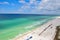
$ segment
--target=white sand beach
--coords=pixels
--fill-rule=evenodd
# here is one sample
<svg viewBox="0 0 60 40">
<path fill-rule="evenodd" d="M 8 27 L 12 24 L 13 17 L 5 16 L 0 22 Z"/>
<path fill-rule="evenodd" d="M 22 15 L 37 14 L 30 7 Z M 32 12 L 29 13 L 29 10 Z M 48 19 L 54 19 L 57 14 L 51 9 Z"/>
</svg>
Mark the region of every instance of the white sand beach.
<svg viewBox="0 0 60 40">
<path fill-rule="evenodd" d="M 55 19 L 49 21 L 38 28 L 35 29 L 26 33 L 21 36 L 17 35 L 18 36 L 12 39 L 14 40 L 54 40 L 56 33 L 57 29 L 56 31 L 56 27 L 60 25 L 60 17 L 56 17 Z"/>
</svg>

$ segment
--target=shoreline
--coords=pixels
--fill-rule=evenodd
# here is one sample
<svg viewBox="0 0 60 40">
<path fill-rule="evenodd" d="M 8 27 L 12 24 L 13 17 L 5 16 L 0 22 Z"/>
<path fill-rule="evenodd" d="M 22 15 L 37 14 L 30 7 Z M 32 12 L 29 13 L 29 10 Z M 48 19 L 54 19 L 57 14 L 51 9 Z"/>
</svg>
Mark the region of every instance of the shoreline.
<svg viewBox="0 0 60 40">
<path fill-rule="evenodd" d="M 42 25 L 41 26 L 41 27 L 35 29 L 29 32 L 28 32 L 21 36 L 19 36 L 13 39 L 14 40 L 22 40 L 28 38 L 27 36 L 31 35 L 30 36 L 33 34 L 34 36 L 34 34 L 37 35 L 39 33 L 42 32 L 40 33 L 45 32 L 42 30 L 48 30 L 44 28 L 46 27 L 43 26 L 48 26 L 51 24 L 52 24 L 53 28 L 54 27 L 53 31 L 54 29 L 54 33 L 52 33 L 52 36 L 50 33 L 51 37 L 49 38 L 53 38 L 50 40 L 54 39 L 56 32 L 55 34 L 56 30 L 56 26 L 60 25 L 60 19 L 58 17 L 55 19 L 51 20 L 46 23 Z M 34 33 L 38 33 L 37 34 L 36 34 Z M 56 24 L 57 23 L 59 24 Z M 35 30 L 36 30 L 36 31 L 35 32 Z M 40 32 L 39 31 L 40 29 Z M 44 35 L 44 34 L 43 33 L 43 35 Z M 38 37 L 39 36 L 37 36 L 37 37 Z M 36 38 L 36 40 L 37 40 L 37 39 Z M 48 24 L 49 24 L 49 25 L 48 25 Z"/>
<path fill-rule="evenodd" d="M 29 34 L 29 33 L 33 32 L 34 30 L 39 29 L 39 27 L 28 32 L 19 37 L 19 36 L 16 37 L 17 39 L 24 36 L 25 35 Z M 44 25 L 45 23 L 40 26 Z M 50 22 L 51 20 L 47 22 Z M 54 19 L 51 19 L 54 20 Z M 18 38 L 17 37 L 18 37 Z"/>
</svg>

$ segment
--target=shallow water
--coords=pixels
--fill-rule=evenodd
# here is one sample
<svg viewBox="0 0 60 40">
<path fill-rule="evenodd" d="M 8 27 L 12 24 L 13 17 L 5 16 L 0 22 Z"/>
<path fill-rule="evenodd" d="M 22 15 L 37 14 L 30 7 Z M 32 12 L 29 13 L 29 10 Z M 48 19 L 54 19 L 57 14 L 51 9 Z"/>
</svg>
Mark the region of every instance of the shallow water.
<svg viewBox="0 0 60 40">
<path fill-rule="evenodd" d="M 53 16 L 41 16 L 37 15 L 39 16 L 35 15 L 28 15 L 30 16 L 26 15 L 0 15 L 0 40 L 8 40 L 13 38 L 19 34 L 22 34 L 26 32 L 30 31 L 38 27 L 38 25 L 42 25 L 44 23 L 51 19 L 52 19 Z M 41 24 L 37 24 L 37 22 L 39 23 Z M 37 25 L 35 25 L 36 23 Z"/>
</svg>

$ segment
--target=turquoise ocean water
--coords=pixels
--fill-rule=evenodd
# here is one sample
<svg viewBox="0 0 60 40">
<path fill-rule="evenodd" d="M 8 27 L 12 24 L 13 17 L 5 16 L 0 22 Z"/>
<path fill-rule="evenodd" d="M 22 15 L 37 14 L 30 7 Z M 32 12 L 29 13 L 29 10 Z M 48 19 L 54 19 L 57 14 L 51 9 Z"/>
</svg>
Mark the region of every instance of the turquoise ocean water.
<svg viewBox="0 0 60 40">
<path fill-rule="evenodd" d="M 7 14 L 0 14 L 0 40 L 9 40 L 15 37 L 19 34 L 23 34 L 36 28 L 50 20 L 55 16 L 46 16 L 38 15 L 34 15 L 30 14 L 32 15 L 24 14 L 18 14 L 20 15 L 16 14 L 9 14 L 11 15 Z M 39 23 L 41 24 L 38 24 Z"/>
</svg>

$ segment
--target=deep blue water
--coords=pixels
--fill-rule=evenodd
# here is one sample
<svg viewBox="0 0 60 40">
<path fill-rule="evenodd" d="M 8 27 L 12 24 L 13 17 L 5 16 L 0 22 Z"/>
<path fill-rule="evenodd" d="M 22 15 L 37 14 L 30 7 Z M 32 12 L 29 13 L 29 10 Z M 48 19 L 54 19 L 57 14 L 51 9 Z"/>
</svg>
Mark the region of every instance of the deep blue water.
<svg viewBox="0 0 60 40">
<path fill-rule="evenodd" d="M 46 15 L 34 14 L 0 14 L 0 20 L 6 20 L 7 19 L 8 20 L 16 18 L 20 18 L 29 17 L 33 17 L 36 16 L 34 17 L 39 16 L 53 16 L 51 15 Z"/>
</svg>

